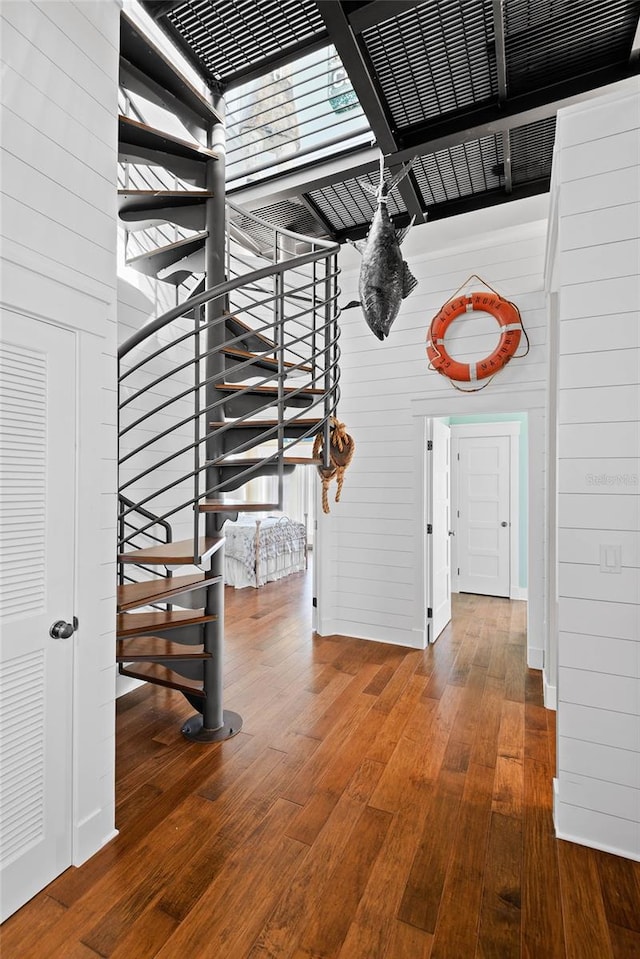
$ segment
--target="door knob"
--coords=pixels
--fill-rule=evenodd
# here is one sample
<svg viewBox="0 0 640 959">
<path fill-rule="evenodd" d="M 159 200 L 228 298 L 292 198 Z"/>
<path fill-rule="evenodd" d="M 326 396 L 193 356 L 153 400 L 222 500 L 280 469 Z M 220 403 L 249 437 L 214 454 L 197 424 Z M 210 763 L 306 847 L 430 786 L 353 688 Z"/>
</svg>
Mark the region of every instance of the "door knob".
<svg viewBox="0 0 640 959">
<path fill-rule="evenodd" d="M 71 637 L 75 631 L 73 623 L 70 623 L 63 620 L 58 620 L 51 625 L 49 632 L 50 636 L 54 639 L 66 639 Z"/>
<path fill-rule="evenodd" d="M 501 527 L 507 527 L 509 525 L 508 522 L 504 521 L 502 522 L 501 523 Z"/>
</svg>

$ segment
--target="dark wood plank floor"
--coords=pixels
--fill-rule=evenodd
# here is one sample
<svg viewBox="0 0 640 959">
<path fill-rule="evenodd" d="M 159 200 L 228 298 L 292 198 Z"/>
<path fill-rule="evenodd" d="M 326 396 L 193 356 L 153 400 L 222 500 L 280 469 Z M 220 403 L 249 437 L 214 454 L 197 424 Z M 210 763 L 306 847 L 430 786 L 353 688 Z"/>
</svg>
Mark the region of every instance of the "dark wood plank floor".
<svg viewBox="0 0 640 959">
<path fill-rule="evenodd" d="M 169 959 L 304 959 L 473 959 L 629 959 L 640 956 L 640 865 L 554 839 L 551 815 L 555 715 L 542 708 L 541 675 L 525 668 L 525 604 L 467 595 L 455 597 L 454 620 L 432 649 L 419 651 L 334 637 L 313 639 L 310 627 L 310 576 L 300 574 L 259 590 L 227 591 L 226 705 L 244 715 L 243 732 L 223 744 L 206 747 L 184 741 L 178 728 L 192 710 L 178 693 L 148 686 L 118 701 L 117 838 L 82 867 L 70 869 L 3 925 L 2 957 Z"/>
</svg>

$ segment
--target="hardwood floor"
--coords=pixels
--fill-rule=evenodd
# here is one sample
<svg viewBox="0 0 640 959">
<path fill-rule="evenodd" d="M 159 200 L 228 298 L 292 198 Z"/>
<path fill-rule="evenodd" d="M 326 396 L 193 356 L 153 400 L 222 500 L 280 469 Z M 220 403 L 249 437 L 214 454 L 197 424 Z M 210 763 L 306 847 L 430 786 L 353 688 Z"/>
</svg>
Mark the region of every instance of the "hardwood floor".
<svg viewBox="0 0 640 959">
<path fill-rule="evenodd" d="M 640 956 L 640 865 L 553 838 L 551 814 L 555 715 L 542 707 L 540 674 L 525 668 L 525 604 L 468 595 L 455 596 L 454 621 L 431 649 L 419 651 L 334 637 L 313 639 L 310 629 L 310 576 L 301 574 L 257 590 L 227 590 L 226 705 L 244 716 L 243 732 L 221 745 L 203 746 L 182 739 L 179 723 L 194 711 L 178 693 L 148 686 L 118 701 L 117 810 L 118 837 L 82 867 L 70 869 L 3 925 L 2 957 L 169 959 L 310 959 L 473 959 L 629 959 Z"/>
</svg>

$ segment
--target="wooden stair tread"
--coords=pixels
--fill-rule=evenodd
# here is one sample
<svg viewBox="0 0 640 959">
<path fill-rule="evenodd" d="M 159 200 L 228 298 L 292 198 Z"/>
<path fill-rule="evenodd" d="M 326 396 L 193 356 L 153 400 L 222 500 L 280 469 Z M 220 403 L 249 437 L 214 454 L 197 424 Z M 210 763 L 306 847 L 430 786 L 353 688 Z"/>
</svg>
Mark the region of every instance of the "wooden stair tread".
<svg viewBox="0 0 640 959">
<path fill-rule="evenodd" d="M 120 665 L 120 673 L 127 676 L 170 688 L 193 695 L 205 697 L 203 681 L 190 679 L 179 674 L 162 664 L 141 662 L 131 666 Z"/>
<path fill-rule="evenodd" d="M 211 160 L 219 160 L 217 154 L 196 142 L 184 140 L 166 132 L 155 128 L 126 116 L 119 115 L 119 138 L 122 152 L 127 152 L 127 146 L 138 147 L 147 150 L 157 150 L 173 156 L 205 163 Z"/>
<path fill-rule="evenodd" d="M 199 502 L 199 512 L 250 512 L 279 510 L 278 503 L 248 503 L 242 500 L 219 500 L 210 499 Z"/>
<path fill-rule="evenodd" d="M 254 458 L 232 459 L 224 457 L 213 461 L 210 461 L 208 465 L 217 466 L 252 466 L 263 463 L 267 465 L 277 466 L 277 460 L 274 458 L 265 462 L 264 458 Z M 285 465 L 321 465 L 323 461 L 319 458 L 284 456 L 281 461 Z"/>
<path fill-rule="evenodd" d="M 193 540 L 189 539 L 171 543 L 125 552 L 118 555 L 118 562 L 141 564 L 180 565 L 193 565 Z M 224 535 L 213 538 L 200 538 L 198 546 L 200 560 L 214 552 L 224 544 Z"/>
<path fill-rule="evenodd" d="M 280 421 L 276 419 L 256 419 L 254 420 L 244 420 L 240 422 L 235 422 L 232 420 L 210 422 L 210 426 L 216 429 L 225 426 L 229 426 L 234 429 L 272 427 L 278 426 Z M 312 427 L 322 425 L 324 419 L 310 418 L 298 418 L 285 422 L 285 427 L 290 426 Z"/>
<path fill-rule="evenodd" d="M 212 654 L 205 652 L 203 645 L 189 645 L 172 642 L 153 636 L 141 636 L 129 639 L 119 639 L 116 643 L 116 662 L 156 662 L 173 660 L 180 661 L 210 659 Z"/>
<path fill-rule="evenodd" d="M 265 344 L 269 349 L 275 349 L 275 343 L 262 333 L 255 331 L 252 327 L 239 317 L 233 313 L 229 313 L 227 316 L 227 320 L 231 325 L 235 324 L 248 334 L 257 338 Z"/>
<path fill-rule="evenodd" d="M 235 393 L 241 391 L 246 395 L 253 393 L 257 394 L 278 396 L 278 386 L 257 386 L 253 387 L 248 384 L 234 384 L 222 382 L 216 384 L 215 388 L 222 391 Z M 295 393 L 300 396 L 311 395 L 324 395 L 325 391 L 320 388 L 309 388 L 286 387 L 282 389 L 285 395 Z"/>
<path fill-rule="evenodd" d="M 166 600 L 181 594 L 219 581 L 221 577 L 215 577 L 205 582 L 204 573 L 183 576 L 158 579 L 120 585 L 117 588 L 117 607 L 120 612 Z"/>
<path fill-rule="evenodd" d="M 274 369 L 278 370 L 278 360 L 274 357 L 266 356 L 254 353 L 235 347 L 222 347 L 221 352 L 227 356 L 245 360 L 253 359 L 257 363 L 261 363 Z M 300 372 L 313 372 L 312 368 L 308 366 L 301 366 L 289 361 L 283 361 L 283 366 L 288 369 L 293 368 Z"/>
<path fill-rule="evenodd" d="M 159 611 L 136 613 L 118 613 L 116 621 L 116 634 L 118 638 L 151 634 L 157 631 L 162 631 L 182 626 L 197 625 L 214 621 L 218 618 L 214 615 L 205 615 L 202 610 L 186 610 Z"/>
<path fill-rule="evenodd" d="M 205 199 L 215 196 L 213 192 L 204 190 L 143 190 L 119 189 L 117 192 L 121 202 L 127 199 L 134 200 L 141 200 L 157 198 L 165 198 L 169 199 L 173 198 L 190 200 Z"/>
</svg>

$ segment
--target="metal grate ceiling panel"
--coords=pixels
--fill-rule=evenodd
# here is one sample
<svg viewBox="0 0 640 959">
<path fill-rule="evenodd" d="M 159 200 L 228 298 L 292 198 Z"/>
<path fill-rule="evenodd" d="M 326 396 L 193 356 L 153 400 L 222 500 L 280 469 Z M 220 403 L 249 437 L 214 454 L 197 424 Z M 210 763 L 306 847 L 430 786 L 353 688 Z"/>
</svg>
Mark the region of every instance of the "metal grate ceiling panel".
<svg viewBox="0 0 640 959">
<path fill-rule="evenodd" d="M 219 0 L 213 5 L 210 0 L 189 0 L 166 14 L 166 19 L 189 47 L 211 77 L 226 82 L 242 72 L 289 50 L 294 50 L 310 39 L 326 35 L 323 21 L 313 0 L 243 0 L 242 4 L 234 0 Z"/>
<path fill-rule="evenodd" d="M 565 80 L 583 73 L 608 67 L 613 62 L 625 63 L 629 59 L 630 45 L 640 14 L 640 3 L 626 0 L 517 0 L 506 0 L 506 40 L 507 82 L 509 95 L 525 93 L 534 88 Z"/>
<path fill-rule="evenodd" d="M 491 135 L 478 139 L 416 159 L 413 168 L 413 172 L 424 202 L 427 206 L 478 194 L 500 187 L 501 181 L 497 168 L 503 161 L 501 141 L 499 136 Z"/>
<path fill-rule="evenodd" d="M 287 200 L 252 210 L 252 214 L 261 218 L 274 226 L 307 236 L 322 236 L 326 232 L 324 228 L 307 208 L 302 204 Z M 251 217 L 241 217 L 236 220 L 239 227 L 261 242 L 268 242 L 270 238 L 270 231 L 262 229 Z"/>
<path fill-rule="evenodd" d="M 299 198 L 307 197 L 319 220 L 339 238 L 362 235 L 374 213 L 375 201 L 359 186 L 363 181 L 377 186 L 377 172 L 369 165 L 371 143 L 379 143 L 391 166 L 417 155 L 412 172 L 390 199 L 389 213 L 403 222 L 430 209 L 433 216 L 445 216 L 548 189 L 557 105 L 639 72 L 640 54 L 632 49 L 640 15 L 640 0 L 323 0 L 142 0 L 143 4 L 207 78 L 219 79 L 227 104 L 227 178 L 240 204 L 246 189 L 247 204 L 278 224 L 314 234 L 320 226 Z M 309 76 L 304 59 L 320 56 Z M 292 90 L 269 89 L 268 78 Z M 363 168 L 373 169 L 369 177 L 356 177 Z M 337 55 L 324 54 L 333 45 Z"/>
<path fill-rule="evenodd" d="M 325 218 L 337 232 L 368 223 L 373 217 L 376 207 L 375 199 L 363 190 L 361 184 L 366 183 L 377 189 L 378 184 L 378 175 L 369 174 L 356 179 L 352 179 L 313 191 L 309 194 L 310 198 Z M 393 191 L 388 200 L 388 210 L 391 217 L 407 212 L 398 191 Z"/>
<path fill-rule="evenodd" d="M 497 91 L 497 79 L 493 41 L 492 10 L 491 0 L 446 0 L 440 3 L 424 3 L 364 32 L 362 37 L 378 83 L 386 102 L 393 122 L 398 129 L 446 114 L 452 113 L 494 97 Z"/>
<path fill-rule="evenodd" d="M 550 177 L 551 171 L 555 133 L 556 117 L 551 117 L 512 130 L 510 134 L 511 150 L 511 164 L 512 176 L 514 184 L 519 184 Z"/>
</svg>

